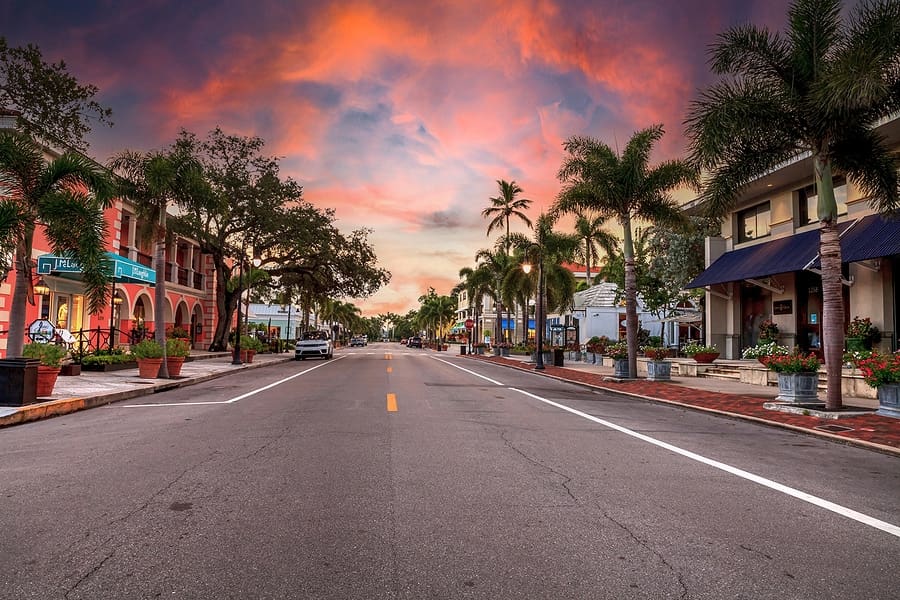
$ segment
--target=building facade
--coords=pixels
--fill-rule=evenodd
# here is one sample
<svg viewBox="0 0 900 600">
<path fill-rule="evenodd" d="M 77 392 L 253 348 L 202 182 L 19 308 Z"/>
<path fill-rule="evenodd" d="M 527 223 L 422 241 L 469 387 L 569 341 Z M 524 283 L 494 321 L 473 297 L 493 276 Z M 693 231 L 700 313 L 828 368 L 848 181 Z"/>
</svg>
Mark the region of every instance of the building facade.
<svg viewBox="0 0 900 600">
<path fill-rule="evenodd" d="M 688 287 L 705 289 L 704 328 L 706 341 L 719 347 L 723 358 L 740 358 L 743 349 L 757 344 L 761 324 L 769 320 L 777 325 L 781 344 L 820 354 L 822 347 L 822 289 L 819 262 L 819 225 L 816 214 L 817 192 L 814 184 L 812 158 L 806 154 L 751 182 L 722 224 L 720 235 L 706 240 L 706 269 Z M 843 261 L 845 326 L 856 316 L 869 318 L 881 331 L 880 349 L 890 351 L 897 350 L 897 328 L 900 306 L 894 275 L 900 267 L 900 221 L 876 214 L 870 201 L 852 182 L 836 173 L 834 184 L 838 207 Z M 900 150 L 900 119 L 895 118 L 882 124 L 877 130 L 895 150 Z M 703 208 L 698 201 L 687 207 L 688 212 L 698 212 Z"/>
</svg>

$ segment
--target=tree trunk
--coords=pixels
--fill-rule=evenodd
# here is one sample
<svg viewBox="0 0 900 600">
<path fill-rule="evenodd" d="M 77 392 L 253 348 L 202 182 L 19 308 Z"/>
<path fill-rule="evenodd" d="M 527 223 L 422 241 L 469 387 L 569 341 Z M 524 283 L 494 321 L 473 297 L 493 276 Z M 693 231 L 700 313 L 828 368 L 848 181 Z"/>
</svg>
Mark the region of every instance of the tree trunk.
<svg viewBox="0 0 900 600">
<path fill-rule="evenodd" d="M 32 231 L 26 233 L 25 239 L 19 242 L 16 247 L 15 270 L 16 275 L 10 309 L 6 357 L 21 357 L 23 351 L 26 327 L 26 307 L 31 276 L 31 268 L 30 264 Z"/>
<path fill-rule="evenodd" d="M 822 271 L 823 312 L 822 325 L 822 339 L 827 377 L 826 400 L 826 410 L 839 410 L 842 405 L 841 375 L 842 371 L 844 336 L 844 323 L 843 292 L 841 278 L 841 255 L 840 242 L 836 222 L 823 220 L 820 232 L 820 256 Z"/>
<path fill-rule="evenodd" d="M 169 379 L 166 357 L 165 304 L 166 294 L 165 271 L 166 247 L 165 216 L 166 210 L 165 203 L 161 209 L 159 220 L 159 230 L 156 242 L 156 280 L 154 300 L 154 316 L 155 340 L 161 344 L 163 351 L 163 360 L 157 378 Z"/>
<path fill-rule="evenodd" d="M 628 354 L 628 360 L 629 378 L 637 378 L 638 328 L 638 322 L 636 300 L 636 279 L 633 244 L 630 217 L 626 216 L 622 221 L 623 233 L 624 275 L 626 309 L 626 339 Z"/>
<path fill-rule="evenodd" d="M 215 295 L 217 315 L 215 331 L 209 347 L 209 351 L 223 351 L 227 350 L 227 337 L 229 326 L 230 316 L 232 308 L 227 295 L 227 284 L 228 276 L 224 264 L 224 259 L 218 255 L 214 255 L 214 260 L 216 275 L 216 284 Z"/>
<path fill-rule="evenodd" d="M 822 320 L 822 335 L 826 372 L 826 410 L 839 410 L 842 405 L 842 371 L 844 340 L 844 319 L 841 246 L 837 226 L 837 207 L 834 195 L 833 182 L 830 163 L 818 152 L 814 158 L 815 177 L 818 193 L 817 211 L 820 222 L 820 258 L 822 274 L 823 313 Z"/>
</svg>

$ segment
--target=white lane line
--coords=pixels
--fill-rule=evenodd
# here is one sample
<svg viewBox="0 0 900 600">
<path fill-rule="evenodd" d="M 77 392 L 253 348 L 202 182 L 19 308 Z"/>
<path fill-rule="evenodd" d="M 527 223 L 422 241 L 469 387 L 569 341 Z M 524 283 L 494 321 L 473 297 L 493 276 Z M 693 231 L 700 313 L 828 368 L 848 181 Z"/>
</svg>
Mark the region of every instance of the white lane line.
<svg viewBox="0 0 900 600">
<path fill-rule="evenodd" d="M 503 386 L 506 385 L 493 379 L 487 377 L 478 373 L 462 367 L 455 364 L 446 360 L 435 357 L 433 357 L 435 361 L 441 362 L 477 377 L 499 386 Z"/>
<path fill-rule="evenodd" d="M 331 363 L 346 357 L 346 354 L 323 362 L 310 368 L 260 388 L 251 391 L 231 399 L 220 401 L 198 402 L 172 403 L 162 403 L 156 404 L 150 403 L 144 404 L 124 405 L 120 406 L 124 408 L 147 407 L 162 407 L 185 406 L 212 405 L 231 404 L 272 388 Z"/>
<path fill-rule="evenodd" d="M 578 410 L 519 389 L 510 387 L 510 391 L 515 391 L 534 399 L 581 417 L 588 420 L 691 459 L 801 500 L 895 536 L 900 538 L 900 527 L 790 487 L 718 461 L 703 456 L 621 426 Z"/>
</svg>

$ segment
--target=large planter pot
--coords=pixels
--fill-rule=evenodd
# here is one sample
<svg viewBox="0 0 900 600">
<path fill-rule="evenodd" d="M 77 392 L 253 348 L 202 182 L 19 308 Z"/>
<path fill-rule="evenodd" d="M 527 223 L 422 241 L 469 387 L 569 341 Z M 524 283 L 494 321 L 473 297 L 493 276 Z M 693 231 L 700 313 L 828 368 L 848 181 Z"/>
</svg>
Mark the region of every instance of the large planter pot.
<svg viewBox="0 0 900 600">
<path fill-rule="evenodd" d="M 157 378 L 163 361 L 163 358 L 144 358 L 142 359 L 138 359 L 137 364 L 138 362 L 139 377 L 144 378 Z"/>
<path fill-rule="evenodd" d="M 505 357 L 509 357 L 510 355 L 510 348 L 501 348 L 501 356 Z"/>
<path fill-rule="evenodd" d="M 614 359 L 614 377 L 619 378 L 624 378 L 626 379 L 630 377 L 628 359 Z"/>
<path fill-rule="evenodd" d="M 6 358 L 0 360 L 0 406 L 21 406 L 36 403 L 36 382 L 39 363 L 38 359 L 20 358 Z"/>
<path fill-rule="evenodd" d="M 185 357 L 181 356 L 167 356 L 166 359 L 167 370 L 170 377 L 176 377 L 180 376 L 181 370 L 183 365 L 185 361 Z"/>
<path fill-rule="evenodd" d="M 256 354 L 256 350 L 250 350 L 249 348 L 246 352 L 246 360 L 245 362 L 249 363 L 253 363 L 253 358 Z"/>
<path fill-rule="evenodd" d="M 808 372 L 806 373 L 778 373 L 778 382 L 779 394 L 776 399 L 783 402 L 800 403 L 813 403 L 818 402 L 818 374 L 814 372 Z"/>
<path fill-rule="evenodd" d="M 671 363 L 667 361 L 652 360 L 647 362 L 648 380 L 653 381 L 671 381 Z"/>
<path fill-rule="evenodd" d="M 719 356 L 720 352 L 709 352 L 705 353 L 698 353 L 693 356 L 694 360 L 698 363 L 705 364 L 709 364 L 714 362 Z"/>
<path fill-rule="evenodd" d="M 484 353 L 484 347 L 475 347 L 474 350 L 476 355 L 483 355 Z"/>
<path fill-rule="evenodd" d="M 60 367 L 53 367 L 42 365 L 37 366 L 36 397 L 47 397 L 51 396 L 60 371 Z"/>
<path fill-rule="evenodd" d="M 877 387 L 877 395 L 879 402 L 879 407 L 876 414 L 889 417 L 900 418 L 900 385 L 896 384 L 887 384 Z"/>
</svg>

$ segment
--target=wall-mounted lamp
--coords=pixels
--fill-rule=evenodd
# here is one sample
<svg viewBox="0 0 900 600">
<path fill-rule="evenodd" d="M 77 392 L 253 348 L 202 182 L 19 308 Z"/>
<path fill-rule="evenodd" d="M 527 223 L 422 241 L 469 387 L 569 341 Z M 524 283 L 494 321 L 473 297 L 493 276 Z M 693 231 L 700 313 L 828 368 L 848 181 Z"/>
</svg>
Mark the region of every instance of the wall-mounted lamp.
<svg viewBox="0 0 900 600">
<path fill-rule="evenodd" d="M 117 295 L 113 297 L 112 301 L 115 306 L 120 306 L 123 302 L 123 297 Z"/>
<path fill-rule="evenodd" d="M 45 282 L 41 276 L 33 288 L 34 293 L 41 296 L 48 295 L 50 290 Z"/>
</svg>

